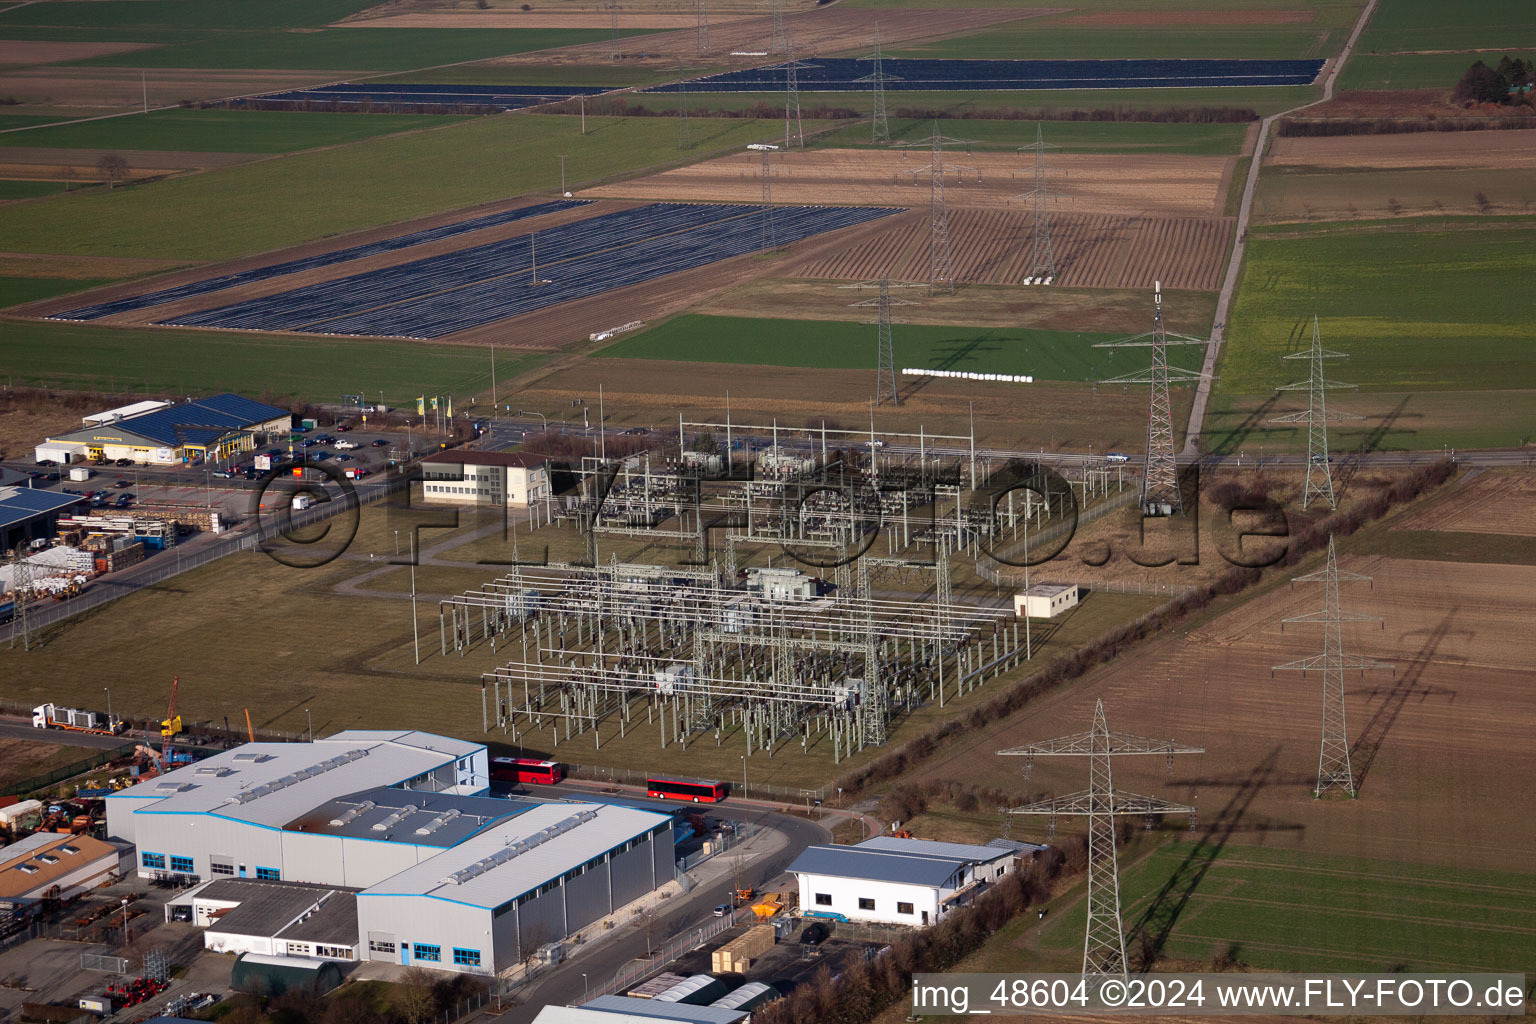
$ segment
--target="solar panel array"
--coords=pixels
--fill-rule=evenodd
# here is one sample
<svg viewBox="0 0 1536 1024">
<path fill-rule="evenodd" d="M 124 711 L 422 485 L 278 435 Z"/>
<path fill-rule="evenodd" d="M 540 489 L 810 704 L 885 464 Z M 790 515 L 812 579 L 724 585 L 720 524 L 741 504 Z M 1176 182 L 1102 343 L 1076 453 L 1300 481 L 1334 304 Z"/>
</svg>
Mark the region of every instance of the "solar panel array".
<svg viewBox="0 0 1536 1024">
<path fill-rule="evenodd" d="M 82 321 L 99 319 L 117 314 L 146 308 L 233 287 L 339 264 L 525 219 L 587 205 L 587 200 L 555 200 L 416 231 L 375 242 L 350 247 L 273 265 L 207 279 L 175 287 L 84 307 L 55 315 L 48 319 Z"/>
<path fill-rule="evenodd" d="M 271 93 L 237 100 L 236 105 L 254 107 L 288 105 L 300 103 L 347 107 L 381 106 L 423 108 L 440 108 L 440 112 L 449 113 L 457 109 L 493 107 L 502 110 L 510 110 L 571 99 L 579 95 L 594 95 L 609 91 L 607 86 L 562 86 L 552 90 L 533 87 L 424 84 L 361 85 L 350 83 L 341 83 L 306 89 Z"/>
<path fill-rule="evenodd" d="M 657 203 L 561 225 L 532 236 L 525 235 L 162 321 L 175 326 L 432 339 L 762 249 L 761 206 Z M 898 209 L 854 207 L 775 207 L 772 212 L 775 237 L 780 245 L 894 214 Z"/>
<path fill-rule="evenodd" d="M 1325 63 L 1322 59 L 1286 60 L 977 60 L 885 58 L 884 72 L 896 79 L 886 81 L 886 91 L 989 90 L 1128 89 L 1220 86 L 1308 85 L 1314 81 Z M 786 72 L 780 67 L 767 66 L 706 76 L 686 82 L 657 85 L 642 92 L 729 92 L 778 90 L 784 87 Z M 852 58 L 818 58 L 797 70 L 798 87 L 803 91 L 868 91 L 868 83 L 856 81 L 870 73 L 871 61 Z"/>
</svg>

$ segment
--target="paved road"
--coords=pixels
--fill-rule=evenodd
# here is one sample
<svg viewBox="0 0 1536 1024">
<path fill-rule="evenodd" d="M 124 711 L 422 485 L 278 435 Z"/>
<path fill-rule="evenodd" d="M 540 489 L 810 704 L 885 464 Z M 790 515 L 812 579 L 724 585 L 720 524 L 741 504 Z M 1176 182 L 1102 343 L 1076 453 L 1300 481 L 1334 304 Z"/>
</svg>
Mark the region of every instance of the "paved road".
<svg viewBox="0 0 1536 1024">
<path fill-rule="evenodd" d="M 111 750 L 135 742 L 132 736 L 125 735 L 116 737 L 56 729 L 43 730 L 33 727 L 28 720 L 11 717 L 0 717 L 0 739 L 15 739 L 32 740 L 102 750 Z"/>
<path fill-rule="evenodd" d="M 528 1024 L 544 1006 L 580 1004 L 587 989 L 602 985 L 637 958 L 643 958 L 648 947 L 644 934 L 636 930 L 621 936 L 571 960 L 516 995 L 521 1004 L 500 1017 L 509 1024 Z M 829 841 L 829 833 L 820 824 L 769 810 L 780 805 L 733 799 L 724 804 L 709 806 L 708 813 L 713 817 L 756 822 L 779 832 L 787 842 L 744 863 L 740 872 L 741 884 L 761 888 L 779 881 L 787 865 L 808 846 Z M 693 927 L 718 904 L 731 902 L 734 874 L 701 884 L 686 896 L 672 901 L 651 938 L 652 947 L 663 946 L 670 938 Z M 603 799 L 667 811 L 676 810 L 677 803 L 608 794 Z M 593 788 L 568 782 L 552 789 L 575 798 L 592 794 Z M 697 872 L 714 862 L 706 861 Z"/>
<path fill-rule="evenodd" d="M 1198 383 L 1186 431 L 1186 438 L 1181 457 L 1192 460 L 1197 454 L 1210 390 L 1230 308 L 1245 251 L 1247 228 L 1270 131 L 1276 119 L 1332 99 L 1336 81 L 1377 5 L 1378 0 L 1370 0 L 1357 20 L 1350 36 L 1325 80 L 1323 98 L 1264 118 L 1254 149 L 1236 223 L 1236 238 L 1218 300 L 1210 343 L 1207 347 L 1202 368 L 1203 377 Z"/>
</svg>

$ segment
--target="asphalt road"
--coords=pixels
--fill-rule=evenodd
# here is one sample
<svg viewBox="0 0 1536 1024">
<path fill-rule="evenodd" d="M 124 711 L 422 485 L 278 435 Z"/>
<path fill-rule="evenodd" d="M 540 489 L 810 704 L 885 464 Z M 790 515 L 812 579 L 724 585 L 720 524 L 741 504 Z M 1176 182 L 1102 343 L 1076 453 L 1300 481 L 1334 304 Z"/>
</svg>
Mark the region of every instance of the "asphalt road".
<svg viewBox="0 0 1536 1024">
<path fill-rule="evenodd" d="M 635 928 L 630 933 L 611 940 L 585 954 L 579 954 L 516 995 L 521 1003 L 500 1017 L 509 1024 L 527 1024 L 546 1005 L 573 1005 L 581 1003 L 587 990 L 603 984 L 637 958 L 643 959 L 648 949 L 645 935 Z M 788 864 L 806 847 L 829 841 L 828 831 L 815 822 L 778 813 L 749 801 L 733 800 L 706 808 L 711 817 L 756 822 L 781 833 L 788 843 L 744 863 L 740 872 L 741 885 L 762 888 L 780 880 Z M 659 948 L 676 935 L 695 927 L 718 904 L 731 902 L 734 874 L 697 887 L 686 896 L 669 902 L 668 911 L 651 934 L 650 946 Z M 668 811 L 677 810 L 678 803 L 604 794 L 603 800 Z M 576 798 L 593 795 L 593 790 L 566 784 L 555 787 L 539 787 L 541 796 L 552 792 Z"/>
<path fill-rule="evenodd" d="M 133 736 L 125 735 L 116 737 L 58 729 L 38 729 L 32 726 L 28 720 L 6 717 L 0 719 L 0 739 L 21 739 L 102 750 L 111 750 L 135 742 Z"/>
</svg>

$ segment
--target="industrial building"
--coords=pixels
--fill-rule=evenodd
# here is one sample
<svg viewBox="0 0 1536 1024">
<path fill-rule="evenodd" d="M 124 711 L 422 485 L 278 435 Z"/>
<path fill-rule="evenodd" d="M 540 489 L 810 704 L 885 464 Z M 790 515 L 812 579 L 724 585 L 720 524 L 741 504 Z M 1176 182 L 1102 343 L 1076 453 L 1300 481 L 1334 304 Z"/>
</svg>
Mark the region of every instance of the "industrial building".
<svg viewBox="0 0 1536 1024">
<path fill-rule="evenodd" d="M 66 901 L 119 877 L 122 853 L 116 846 L 90 837 L 47 832 L 36 832 L 0 850 L 0 919 L 15 914 L 27 917 L 35 905 L 48 901 Z"/>
<path fill-rule="evenodd" d="M 658 1020 L 677 1024 L 744 1024 L 750 1020 L 749 1010 L 671 1002 L 662 1002 L 652 999 L 612 996 L 603 996 L 578 1006 L 545 1006 L 534 1020 L 534 1024 L 655 1024 Z"/>
<path fill-rule="evenodd" d="M 54 491 L 11 486 L 0 488 L 0 552 L 8 551 L 20 545 L 25 546 L 35 539 L 48 538 L 54 535 L 60 517 L 72 513 L 85 499 L 77 495 L 63 494 Z"/>
<path fill-rule="evenodd" d="M 1031 586 L 1025 590 L 1014 594 L 1015 614 L 1020 617 L 1051 618 L 1078 605 L 1080 596 L 1078 584 L 1040 583 Z"/>
<path fill-rule="evenodd" d="M 1019 852 L 1030 849 L 1026 844 L 995 840 L 996 845 L 975 845 L 881 836 L 853 846 L 825 845 L 808 847 L 786 869 L 797 877 L 803 914 L 845 920 L 926 926 L 934 923 L 979 894 L 988 885 L 1012 871 Z"/>
<path fill-rule="evenodd" d="M 424 501 L 449 503 L 503 505 L 526 507 L 545 500 L 551 493 L 548 461 L 545 457 L 526 453 L 513 453 L 466 450 L 450 450 L 436 453 L 422 459 Z"/>
<path fill-rule="evenodd" d="M 274 440 L 287 440 L 293 419 L 288 411 L 229 392 L 179 404 L 144 403 L 85 417 L 83 428 L 50 438 L 35 447 L 35 459 L 63 463 L 104 459 L 128 459 L 138 464 L 163 465 L 222 460 Z M 131 411 L 146 405 L 154 407 L 135 412 Z"/>
<path fill-rule="evenodd" d="M 269 955 L 376 960 L 478 974 L 493 974 L 617 911 L 675 878 L 671 816 L 622 806 L 487 797 L 488 761 L 485 746 L 418 732 L 347 731 L 309 743 L 250 743 L 108 796 L 108 834 L 137 844 L 139 876 L 227 882 L 186 893 L 194 921 L 224 911 L 211 933 L 222 948 Z M 249 889 L 242 881 L 303 884 L 303 893 Z"/>
</svg>

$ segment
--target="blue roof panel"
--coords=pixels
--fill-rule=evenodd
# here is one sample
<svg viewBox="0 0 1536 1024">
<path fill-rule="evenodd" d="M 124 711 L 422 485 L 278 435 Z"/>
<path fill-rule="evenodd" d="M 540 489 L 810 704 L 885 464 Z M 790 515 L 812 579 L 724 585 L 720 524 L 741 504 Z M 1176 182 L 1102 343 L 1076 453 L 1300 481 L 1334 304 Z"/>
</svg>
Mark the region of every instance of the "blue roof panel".
<svg viewBox="0 0 1536 1024">
<path fill-rule="evenodd" d="M 15 525 L 40 515 L 62 510 L 82 501 L 81 497 L 40 489 L 18 488 L 0 491 L 0 527 Z"/>
<path fill-rule="evenodd" d="M 975 859 L 967 859 L 863 849 L 850 846 L 811 846 L 804 850 L 786 869 L 791 873 L 824 875 L 938 887 L 943 886 L 959 870 Z"/>
<path fill-rule="evenodd" d="M 264 422 L 291 414 L 287 410 L 231 393 L 225 393 L 204 398 L 198 399 L 192 405 L 231 415 L 241 420 L 240 426 Z"/>
</svg>

